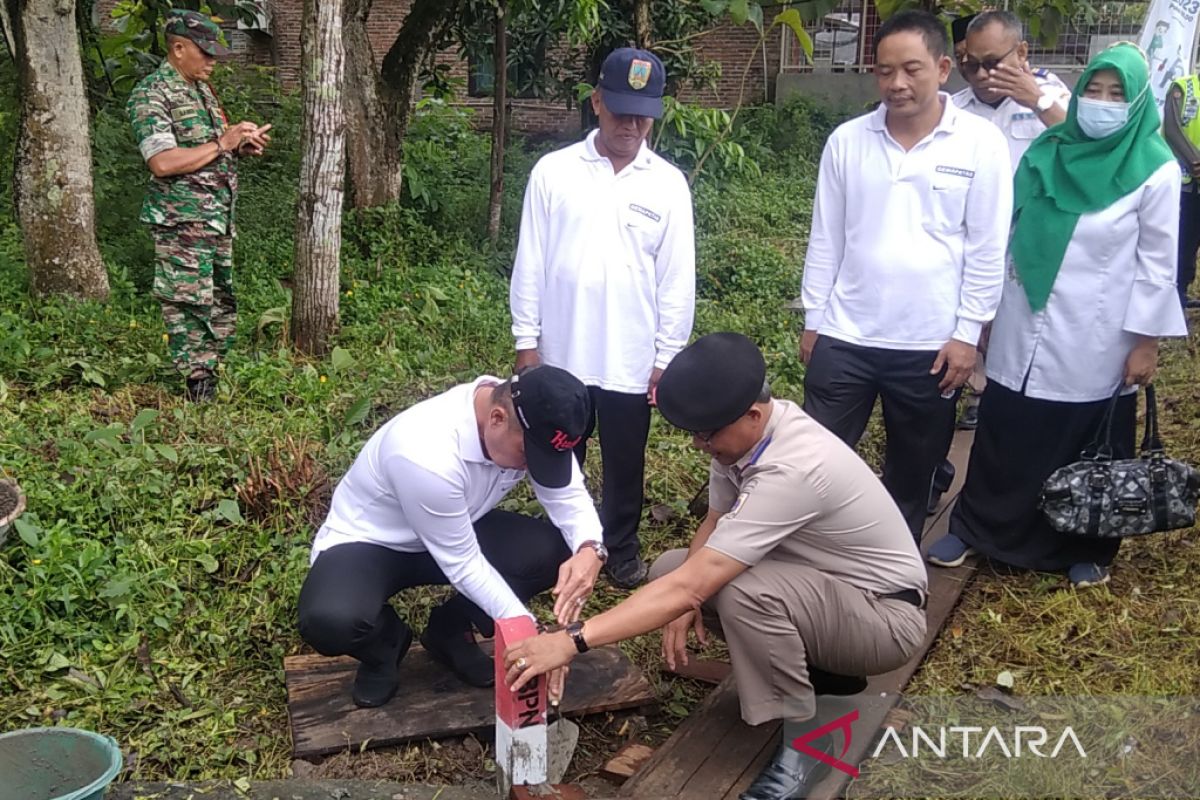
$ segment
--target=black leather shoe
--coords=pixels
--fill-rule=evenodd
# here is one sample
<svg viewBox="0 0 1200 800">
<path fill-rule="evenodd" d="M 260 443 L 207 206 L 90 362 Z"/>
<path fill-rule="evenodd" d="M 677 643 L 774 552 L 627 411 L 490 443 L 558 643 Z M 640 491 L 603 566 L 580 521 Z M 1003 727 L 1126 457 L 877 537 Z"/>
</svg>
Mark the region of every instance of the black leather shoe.
<svg viewBox="0 0 1200 800">
<path fill-rule="evenodd" d="M 936 469 L 932 477 L 927 509 L 928 515 L 936 512 L 942 496 L 950 487 L 954 479 L 956 472 L 954 465 L 948 460 L 944 460 Z"/>
<path fill-rule="evenodd" d="M 807 797 L 815 786 L 829 772 L 829 765 L 794 749 L 786 741 L 779 748 L 773 757 L 747 790 L 739 795 L 740 800 L 799 800 Z M 827 754 L 832 754 L 832 739 L 827 735 L 808 744 L 811 748 Z"/>
<path fill-rule="evenodd" d="M 618 588 L 626 590 L 632 590 L 644 583 L 648 575 L 648 566 L 638 555 L 619 563 L 606 565 L 604 571 L 610 584 Z"/>
<path fill-rule="evenodd" d="M 388 654 L 377 661 L 362 661 L 357 671 L 352 690 L 352 700 L 358 707 L 369 708 L 378 707 L 387 703 L 395 694 L 399 686 L 399 665 L 409 649 L 413 639 L 412 629 L 400 621 L 395 643 Z"/>
<path fill-rule="evenodd" d="M 495 668 L 493 660 L 484 653 L 475 640 L 474 634 L 470 631 L 444 635 L 427 627 L 420 639 L 422 645 L 436 662 L 449 669 L 461 680 L 469 685 L 482 688 L 493 686 L 495 681 Z"/>
</svg>

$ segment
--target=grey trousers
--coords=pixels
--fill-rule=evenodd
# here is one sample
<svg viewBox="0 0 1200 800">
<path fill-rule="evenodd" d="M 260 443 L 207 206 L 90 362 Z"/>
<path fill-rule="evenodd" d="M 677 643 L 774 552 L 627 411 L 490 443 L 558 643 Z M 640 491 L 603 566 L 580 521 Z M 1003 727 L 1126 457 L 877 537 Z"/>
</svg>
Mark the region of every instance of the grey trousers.
<svg viewBox="0 0 1200 800">
<path fill-rule="evenodd" d="M 905 664 L 922 646 L 926 630 L 925 612 L 902 600 L 883 599 L 806 565 L 767 558 L 739 575 L 701 606 L 706 625 L 728 643 L 743 721 L 753 726 L 776 718 L 800 722 L 815 715 L 815 696 L 808 675 L 808 664 L 833 673 L 854 676 L 881 674 Z M 648 576 L 652 581 L 679 567 L 687 558 L 686 548 L 667 551 L 655 561 Z"/>
</svg>

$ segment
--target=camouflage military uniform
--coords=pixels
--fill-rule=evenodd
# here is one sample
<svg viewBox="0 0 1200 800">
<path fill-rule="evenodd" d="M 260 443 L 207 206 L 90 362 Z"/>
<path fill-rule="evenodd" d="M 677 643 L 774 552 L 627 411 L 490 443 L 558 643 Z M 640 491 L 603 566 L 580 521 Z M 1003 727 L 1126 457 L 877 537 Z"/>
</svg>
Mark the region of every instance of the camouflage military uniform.
<svg viewBox="0 0 1200 800">
<path fill-rule="evenodd" d="M 232 283 L 233 214 L 237 183 L 235 155 L 225 152 L 208 165 L 190 173 L 164 178 L 152 177 L 139 219 L 150 225 L 155 244 L 156 264 L 153 294 L 161 303 L 171 357 L 185 378 L 214 372 L 219 359 L 229 348 L 235 331 L 236 309 Z M 168 61 L 136 86 L 126 106 L 142 156 L 147 162 L 153 156 L 176 147 L 195 147 L 215 141 L 227 127 L 227 120 L 211 87 L 205 82 L 190 83 Z"/>
</svg>

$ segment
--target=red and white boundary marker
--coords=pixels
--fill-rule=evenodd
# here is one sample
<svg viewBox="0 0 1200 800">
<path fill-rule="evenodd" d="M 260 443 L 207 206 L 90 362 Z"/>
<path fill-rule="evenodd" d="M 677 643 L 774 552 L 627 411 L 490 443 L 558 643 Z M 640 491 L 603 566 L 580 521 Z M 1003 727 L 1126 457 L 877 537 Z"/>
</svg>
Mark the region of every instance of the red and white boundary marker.
<svg viewBox="0 0 1200 800">
<path fill-rule="evenodd" d="M 536 635 L 536 626 L 531 618 L 523 616 L 498 620 L 495 624 L 495 657 L 496 738 L 495 745 L 498 787 L 502 796 L 507 796 L 511 786 L 540 784 L 547 781 L 548 760 L 547 737 L 547 695 L 546 676 L 537 676 L 517 692 L 510 692 L 506 684 L 506 672 L 503 655 L 507 648 L 518 641 Z"/>
</svg>

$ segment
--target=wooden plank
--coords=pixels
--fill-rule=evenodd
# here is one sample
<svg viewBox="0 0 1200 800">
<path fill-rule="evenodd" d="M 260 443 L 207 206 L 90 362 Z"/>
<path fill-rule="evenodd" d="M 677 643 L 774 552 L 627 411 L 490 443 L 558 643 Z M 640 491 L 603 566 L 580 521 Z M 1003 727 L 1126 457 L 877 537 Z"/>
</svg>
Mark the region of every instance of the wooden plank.
<svg viewBox="0 0 1200 800">
<path fill-rule="evenodd" d="M 669 675 L 673 675 L 716 685 L 720 683 L 732 673 L 732 666 L 729 662 L 707 659 L 690 659 L 686 665 L 681 663 L 673 670 L 663 664 L 662 672 Z"/>
<path fill-rule="evenodd" d="M 370 748 L 391 745 L 416 739 L 437 738 L 483 731 L 495 725 L 494 689 L 467 687 L 415 645 L 401 664 L 401 688 L 396 698 L 382 708 L 362 709 L 355 707 L 349 694 L 358 662 L 350 657 L 326 658 L 315 654 L 286 657 L 284 663 L 294 758 L 307 758 L 364 746 Z M 562 706 L 564 715 L 573 716 L 645 706 L 656 701 L 654 689 L 639 669 L 616 647 L 600 647 L 574 659 Z M 483 649 L 491 656 L 492 642 L 481 642 Z"/>
<path fill-rule="evenodd" d="M 599 772 L 601 776 L 620 785 L 633 775 L 654 753 L 654 748 L 637 742 L 630 742 L 618 750 L 616 754 L 606 762 Z"/>
<path fill-rule="evenodd" d="M 732 675 L 722 682 L 705 700 L 698 709 L 686 718 L 667 741 L 619 791 L 618 797 L 666 798 L 675 796 L 733 728 L 748 728 L 741 720 L 736 688 Z"/>
</svg>

